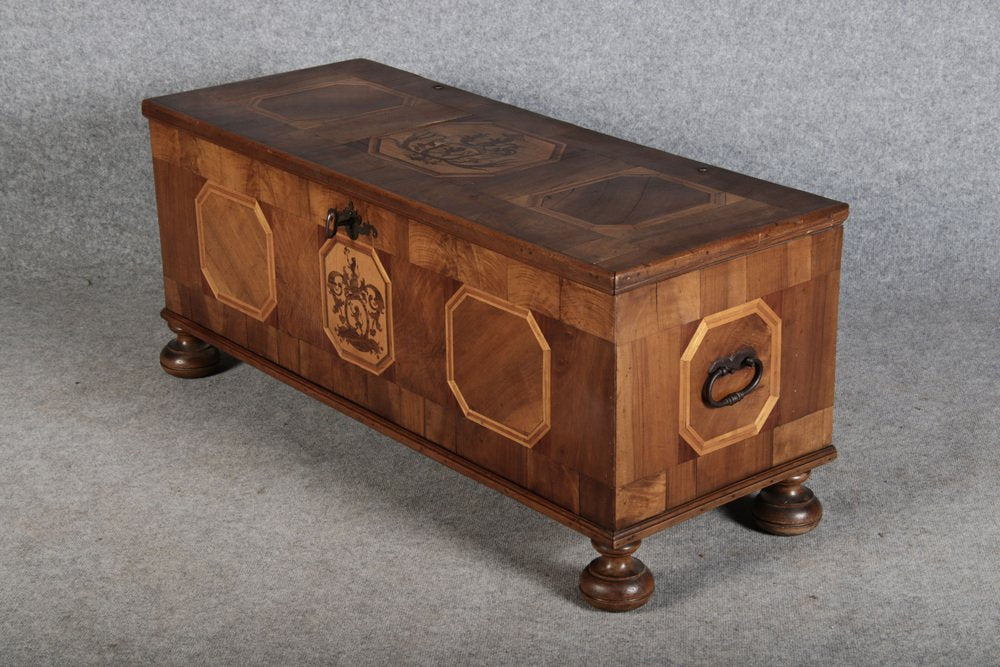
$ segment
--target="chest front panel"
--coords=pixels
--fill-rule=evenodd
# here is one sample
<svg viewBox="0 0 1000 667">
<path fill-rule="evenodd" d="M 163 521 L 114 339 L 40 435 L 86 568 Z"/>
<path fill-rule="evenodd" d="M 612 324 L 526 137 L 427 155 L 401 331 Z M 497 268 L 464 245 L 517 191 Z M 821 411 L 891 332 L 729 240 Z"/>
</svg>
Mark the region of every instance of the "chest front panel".
<svg viewBox="0 0 1000 667">
<path fill-rule="evenodd" d="M 604 491 L 614 484 L 614 345 L 611 339 L 611 298 L 552 273 L 442 233 L 432 226 L 344 192 L 301 178 L 179 130 L 154 122 L 151 131 L 168 309 L 222 335 L 241 346 L 582 517 L 610 528 L 614 500 Z M 328 237 L 326 221 L 329 210 L 346 211 L 350 205 L 376 233 L 351 239 L 345 229 Z"/>
</svg>

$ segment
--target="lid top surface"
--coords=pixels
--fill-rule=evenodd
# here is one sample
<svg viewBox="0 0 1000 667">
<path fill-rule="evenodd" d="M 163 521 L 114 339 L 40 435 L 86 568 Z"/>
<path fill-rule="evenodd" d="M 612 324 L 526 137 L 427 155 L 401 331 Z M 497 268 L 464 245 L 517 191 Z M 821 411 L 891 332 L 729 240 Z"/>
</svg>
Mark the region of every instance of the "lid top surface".
<svg viewBox="0 0 1000 667">
<path fill-rule="evenodd" d="M 478 226 L 498 244 L 534 245 L 552 256 L 614 278 L 616 274 L 696 255 L 704 262 L 742 242 L 748 247 L 806 233 L 813 226 L 846 218 L 845 204 L 621 140 L 454 88 L 367 59 L 350 61 L 145 100 L 144 114 L 216 139 L 220 136 L 244 140 L 243 150 L 263 149 L 371 186 Z"/>
</svg>

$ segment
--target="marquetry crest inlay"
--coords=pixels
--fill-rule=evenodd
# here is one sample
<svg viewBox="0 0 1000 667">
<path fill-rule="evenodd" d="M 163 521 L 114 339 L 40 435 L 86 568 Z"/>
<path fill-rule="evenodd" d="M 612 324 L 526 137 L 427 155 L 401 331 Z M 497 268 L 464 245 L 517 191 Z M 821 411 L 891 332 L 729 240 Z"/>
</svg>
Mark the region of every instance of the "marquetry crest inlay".
<svg viewBox="0 0 1000 667">
<path fill-rule="evenodd" d="M 324 244 L 320 252 L 323 304 L 324 330 L 340 357 L 375 374 L 381 374 L 394 360 L 392 325 L 391 281 L 373 248 L 358 244 L 343 238 L 335 237 Z"/>
<path fill-rule="evenodd" d="M 559 159 L 564 149 L 564 144 L 490 122 L 446 121 L 372 138 L 368 152 L 437 176 L 486 176 L 534 166 Z"/>
</svg>

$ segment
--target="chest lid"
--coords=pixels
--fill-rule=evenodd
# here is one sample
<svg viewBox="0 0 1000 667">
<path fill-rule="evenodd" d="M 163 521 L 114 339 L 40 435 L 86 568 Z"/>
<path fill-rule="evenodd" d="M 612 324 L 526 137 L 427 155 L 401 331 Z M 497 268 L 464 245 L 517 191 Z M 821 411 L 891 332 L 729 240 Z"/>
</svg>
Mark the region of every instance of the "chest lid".
<svg viewBox="0 0 1000 667">
<path fill-rule="evenodd" d="M 143 112 L 147 117 L 179 127 L 292 172 L 360 196 L 491 249 L 613 293 L 836 224 L 846 219 L 848 205 L 621 140 L 454 88 L 369 60 L 350 61 L 144 100 Z"/>
</svg>

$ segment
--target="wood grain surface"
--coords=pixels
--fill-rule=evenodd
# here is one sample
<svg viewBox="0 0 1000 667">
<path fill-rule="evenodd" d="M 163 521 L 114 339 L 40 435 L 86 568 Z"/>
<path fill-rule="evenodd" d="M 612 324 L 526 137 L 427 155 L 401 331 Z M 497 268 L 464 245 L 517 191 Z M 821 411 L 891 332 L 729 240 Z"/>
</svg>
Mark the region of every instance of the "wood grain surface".
<svg viewBox="0 0 1000 667">
<path fill-rule="evenodd" d="M 448 383 L 466 418 L 526 446 L 532 446 L 549 430 L 551 422 L 551 350 L 529 310 L 473 288 L 463 287 L 447 302 L 445 314 L 446 348 L 446 364 Z"/>
<path fill-rule="evenodd" d="M 275 284 L 274 244 L 272 231 L 257 201 L 250 197 L 229 191 L 213 183 L 206 183 L 195 201 L 198 232 L 199 261 L 203 277 L 219 300 L 258 320 L 264 320 L 277 303 L 277 292 Z"/>
</svg>

